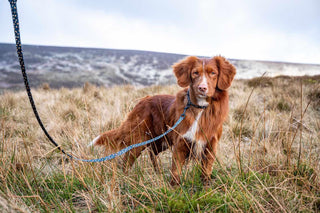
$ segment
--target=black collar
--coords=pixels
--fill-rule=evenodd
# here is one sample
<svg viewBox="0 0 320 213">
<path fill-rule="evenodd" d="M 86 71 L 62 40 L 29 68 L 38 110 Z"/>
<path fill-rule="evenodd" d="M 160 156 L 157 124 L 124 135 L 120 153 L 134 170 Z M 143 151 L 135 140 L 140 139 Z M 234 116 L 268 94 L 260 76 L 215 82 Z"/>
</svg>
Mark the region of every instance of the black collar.
<svg viewBox="0 0 320 213">
<path fill-rule="evenodd" d="M 191 106 L 201 109 L 206 109 L 207 107 L 208 106 L 203 106 L 197 105 L 192 103 L 190 97 L 189 90 L 188 88 L 187 95 L 187 100 L 188 98 L 187 106 Z"/>
</svg>

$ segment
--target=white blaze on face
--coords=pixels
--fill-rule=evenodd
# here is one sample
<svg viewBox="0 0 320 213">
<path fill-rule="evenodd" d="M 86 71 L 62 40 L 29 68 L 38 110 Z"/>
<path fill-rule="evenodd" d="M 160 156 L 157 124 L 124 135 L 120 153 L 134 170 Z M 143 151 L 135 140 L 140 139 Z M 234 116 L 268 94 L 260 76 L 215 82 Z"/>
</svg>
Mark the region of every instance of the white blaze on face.
<svg viewBox="0 0 320 213">
<path fill-rule="evenodd" d="M 203 59 L 203 78 L 201 83 L 199 84 L 202 85 L 203 85 L 207 87 L 208 89 L 207 79 L 205 73 L 205 62 Z"/>
<path fill-rule="evenodd" d="M 205 77 L 205 74 L 203 74 L 203 77 L 201 82 L 199 86 L 202 85 L 206 86 L 207 87 L 208 87 L 206 75 Z"/>
<path fill-rule="evenodd" d="M 210 92 L 209 91 L 207 79 L 205 73 L 205 63 L 203 60 L 203 73 L 202 80 L 199 85 L 199 86 L 203 86 L 207 88 L 207 89 L 206 93 Z M 201 106 L 208 106 L 209 103 L 206 101 L 206 97 L 197 97 L 197 104 Z"/>
<path fill-rule="evenodd" d="M 203 59 L 203 71 L 202 80 L 199 85 L 199 87 L 203 87 L 207 88 L 206 94 L 208 91 L 208 85 L 207 78 L 205 72 L 206 74 L 205 69 L 205 63 Z"/>
</svg>

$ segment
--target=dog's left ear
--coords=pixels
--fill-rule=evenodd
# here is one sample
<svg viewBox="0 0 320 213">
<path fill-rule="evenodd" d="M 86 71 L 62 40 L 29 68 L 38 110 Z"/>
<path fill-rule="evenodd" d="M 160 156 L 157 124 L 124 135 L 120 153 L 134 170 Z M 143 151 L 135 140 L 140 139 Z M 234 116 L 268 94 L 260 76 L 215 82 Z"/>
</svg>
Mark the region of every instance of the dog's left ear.
<svg viewBox="0 0 320 213">
<path fill-rule="evenodd" d="M 221 56 L 217 56 L 213 58 L 215 60 L 218 67 L 219 73 L 217 87 L 221 90 L 225 90 L 229 88 L 230 87 L 236 73 L 236 68 L 228 61 L 223 57 Z"/>
<path fill-rule="evenodd" d="M 172 66 L 173 70 L 174 73 L 177 79 L 177 82 L 180 87 L 187 87 L 190 85 L 191 81 L 191 71 L 195 64 L 197 60 L 200 60 L 196 57 L 194 56 L 190 56 L 178 62 Z"/>
</svg>

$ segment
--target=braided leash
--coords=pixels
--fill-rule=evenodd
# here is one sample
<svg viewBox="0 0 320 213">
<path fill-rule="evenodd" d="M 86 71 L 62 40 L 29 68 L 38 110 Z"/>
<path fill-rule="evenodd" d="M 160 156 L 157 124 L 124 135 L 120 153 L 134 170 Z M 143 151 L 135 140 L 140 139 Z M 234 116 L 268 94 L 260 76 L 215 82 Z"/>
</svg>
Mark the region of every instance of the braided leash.
<svg viewBox="0 0 320 213">
<path fill-rule="evenodd" d="M 36 108 L 30 88 L 27 75 L 26 72 L 24 61 L 21 44 L 20 33 L 18 16 L 16 4 L 17 0 L 9 0 L 11 6 L 11 10 L 14 28 L 15 37 L 16 45 L 17 52 L 23 77 L 25 86 L 29 99 L 32 108 L 36 118 L 41 128 L 47 137 L 50 141 L 52 143 L 63 153 L 72 158 L 72 156 L 66 153 L 53 139 L 46 130 L 41 120 Z"/>
<path fill-rule="evenodd" d="M 41 128 L 51 143 L 58 148 L 59 152 L 60 151 L 71 159 L 86 162 L 100 162 L 110 160 L 127 152 L 134 148 L 152 143 L 165 136 L 179 125 L 185 117 L 186 110 L 191 106 L 198 106 L 191 103 L 189 95 L 189 91 L 187 92 L 188 102 L 183 112 L 180 117 L 174 125 L 162 134 L 156 137 L 146 141 L 136 144 L 131 145 L 117 152 L 102 158 L 92 159 L 86 160 L 88 159 L 81 159 L 73 156 L 65 152 L 54 140 L 47 131 L 44 126 L 41 120 L 35 105 L 31 91 L 25 67 L 21 43 L 18 14 L 16 4 L 17 0 L 8 0 L 11 6 L 11 10 L 13 22 L 17 53 L 19 60 L 22 73 L 26 90 L 29 98 L 29 100 L 35 116 Z"/>
</svg>

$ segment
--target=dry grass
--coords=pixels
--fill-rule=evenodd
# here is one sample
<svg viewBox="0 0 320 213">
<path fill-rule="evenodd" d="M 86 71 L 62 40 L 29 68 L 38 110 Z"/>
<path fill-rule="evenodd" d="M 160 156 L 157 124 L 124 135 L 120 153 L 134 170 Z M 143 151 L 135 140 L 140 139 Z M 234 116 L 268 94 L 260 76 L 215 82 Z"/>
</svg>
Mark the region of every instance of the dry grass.
<svg viewBox="0 0 320 213">
<path fill-rule="evenodd" d="M 137 161 L 128 175 L 124 175 L 116 166 L 116 161 L 101 163 L 90 163 L 72 162 L 59 153 L 48 141 L 37 124 L 30 107 L 25 92 L 5 92 L 0 97 L 1 130 L 0 135 L 0 210 L 8 212 L 60 211 L 71 212 L 144 211 L 187 212 L 194 211 L 205 212 L 220 211 L 243 212 L 271 212 L 320 211 L 320 185 L 318 175 L 320 171 L 320 145 L 319 78 L 298 78 L 280 77 L 282 78 L 255 79 L 248 81 L 235 81 L 230 91 L 230 109 L 229 118 L 225 125 L 222 139 L 219 146 L 218 161 L 214 167 L 212 183 L 208 186 L 202 186 L 198 166 L 188 166 L 181 186 L 174 188 L 168 185 L 170 174 L 171 150 L 161 154 L 159 160 L 163 168 L 160 174 L 156 174 L 153 170 L 148 156 L 145 152 Z M 94 158 L 103 156 L 103 149 L 88 149 L 85 145 L 100 133 L 118 126 L 128 112 L 132 109 L 139 99 L 147 95 L 162 94 L 174 94 L 180 89 L 176 86 L 157 86 L 142 88 L 127 86 L 108 88 L 100 88 L 86 83 L 83 88 L 52 90 L 48 84 L 34 91 L 35 102 L 45 125 L 52 136 L 66 151 L 82 158 Z"/>
</svg>

